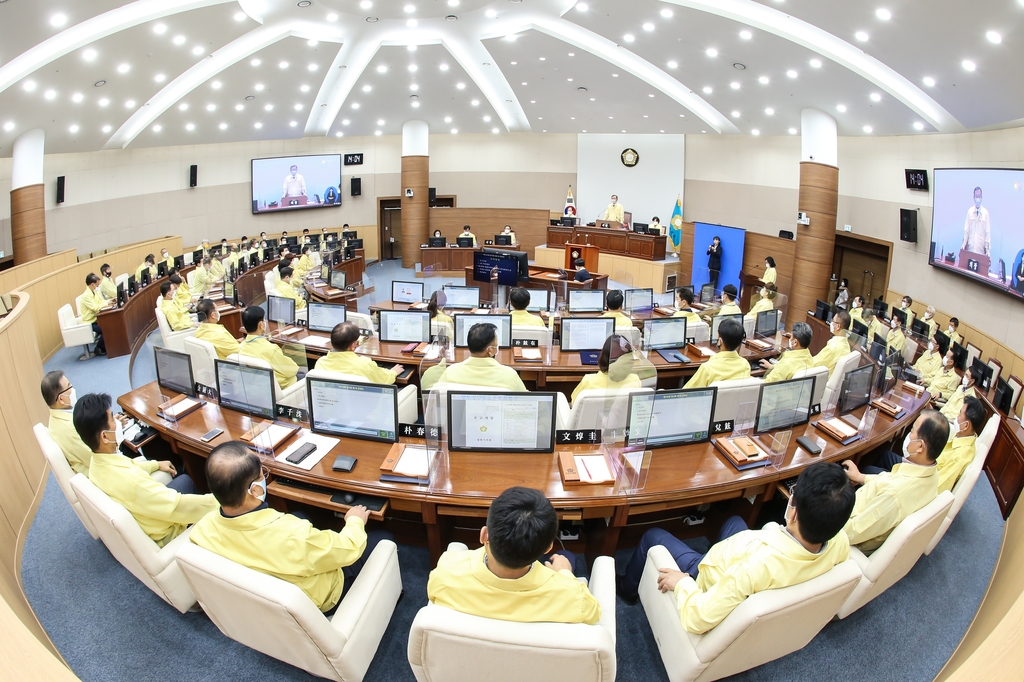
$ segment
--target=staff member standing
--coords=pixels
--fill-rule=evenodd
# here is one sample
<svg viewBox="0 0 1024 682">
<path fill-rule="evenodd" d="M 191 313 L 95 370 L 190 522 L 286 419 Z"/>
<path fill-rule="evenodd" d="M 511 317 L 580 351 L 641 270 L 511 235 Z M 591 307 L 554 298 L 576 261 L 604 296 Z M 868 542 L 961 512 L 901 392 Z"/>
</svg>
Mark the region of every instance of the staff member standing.
<svg viewBox="0 0 1024 682">
<path fill-rule="evenodd" d="M 106 303 L 99 291 L 100 279 L 95 273 L 90 273 L 86 278 L 87 287 L 80 300 L 79 308 L 82 323 L 91 324 L 93 332 L 98 336 L 95 350 L 95 355 L 106 355 L 105 345 L 102 332 L 97 320 L 97 314 L 102 310 Z"/>
<path fill-rule="evenodd" d="M 765 271 L 763 275 L 760 279 L 765 284 L 777 284 L 777 276 L 776 265 L 773 257 L 769 256 L 765 260 Z"/>
<path fill-rule="evenodd" d="M 722 260 L 723 250 L 719 236 L 714 236 L 712 244 L 708 248 L 706 254 L 708 257 L 707 267 L 709 272 L 709 281 L 717 290 L 717 285 L 722 265 Z"/>
<path fill-rule="evenodd" d="M 611 197 L 611 202 L 604 211 L 602 220 L 619 222 L 620 223 L 624 222 L 624 209 L 622 205 L 618 203 L 618 196 L 613 194 Z"/>
</svg>

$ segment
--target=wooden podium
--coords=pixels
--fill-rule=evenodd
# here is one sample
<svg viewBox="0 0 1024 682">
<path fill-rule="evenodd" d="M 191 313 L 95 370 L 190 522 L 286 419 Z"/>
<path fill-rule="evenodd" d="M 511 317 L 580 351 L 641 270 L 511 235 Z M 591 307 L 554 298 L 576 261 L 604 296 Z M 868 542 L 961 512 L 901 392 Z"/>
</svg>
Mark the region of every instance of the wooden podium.
<svg viewBox="0 0 1024 682">
<path fill-rule="evenodd" d="M 988 280 L 991 261 L 989 256 L 972 252 L 967 250 L 960 249 L 957 265 L 958 268 L 982 277 Z"/>
<path fill-rule="evenodd" d="M 586 270 L 592 274 L 598 271 L 599 256 L 600 250 L 597 246 L 586 244 L 575 244 L 569 243 L 565 245 L 565 255 L 564 268 L 569 271 L 575 270 L 575 265 L 574 263 L 577 258 L 583 258 Z"/>
</svg>

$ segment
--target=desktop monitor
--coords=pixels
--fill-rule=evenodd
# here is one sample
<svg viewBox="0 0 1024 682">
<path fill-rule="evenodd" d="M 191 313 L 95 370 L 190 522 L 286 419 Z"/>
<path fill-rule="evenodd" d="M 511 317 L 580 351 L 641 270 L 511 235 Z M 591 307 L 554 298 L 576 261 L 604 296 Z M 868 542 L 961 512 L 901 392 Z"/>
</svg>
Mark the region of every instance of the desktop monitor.
<svg viewBox="0 0 1024 682">
<path fill-rule="evenodd" d="M 670 317 L 666 318 L 657 318 L 644 321 L 644 331 L 645 347 L 651 350 L 683 348 L 686 344 L 687 320 L 683 317 Z"/>
<path fill-rule="evenodd" d="M 191 357 L 186 353 L 179 352 L 160 347 L 154 347 L 157 378 L 159 386 L 195 398 L 195 387 L 191 362 Z"/>
<path fill-rule="evenodd" d="M 216 386 L 220 407 L 270 419 L 274 419 L 274 383 L 276 379 L 272 369 L 246 366 L 217 359 L 215 361 Z"/>
<path fill-rule="evenodd" d="M 192 252 L 192 263 L 200 267 L 203 259 L 203 249 L 198 249 Z"/>
<path fill-rule="evenodd" d="M 712 387 L 696 389 L 675 389 L 659 391 L 655 393 L 634 393 L 629 396 L 627 431 L 633 435 L 633 424 L 642 432 L 646 426 L 646 445 L 653 448 L 674 446 L 705 441 L 710 438 L 712 421 L 718 389 Z"/>
<path fill-rule="evenodd" d="M 611 318 L 563 318 L 561 325 L 561 344 L 560 348 L 561 352 L 584 351 L 601 351 L 605 342 L 615 331 L 615 320 Z"/>
<path fill-rule="evenodd" d="M 380 342 L 421 343 L 430 341 L 431 321 L 429 311 L 398 311 L 382 310 L 378 312 L 379 318 Z"/>
<path fill-rule="evenodd" d="M 906 312 L 898 308 L 893 307 L 891 311 L 891 317 L 897 319 L 901 327 L 905 329 L 907 326 L 907 317 Z"/>
<path fill-rule="evenodd" d="M 525 310 L 532 312 L 550 311 L 550 291 L 545 289 L 525 289 L 530 295 L 530 301 Z"/>
<path fill-rule="evenodd" d="M 511 262 L 515 263 L 515 271 L 513 277 L 521 282 L 529 282 L 529 256 L 527 252 L 488 248 L 483 248 L 480 252 L 500 258 L 506 263 Z M 503 282 L 499 272 L 499 283 L 514 286 L 516 283 L 510 276 L 508 282 Z"/>
<path fill-rule="evenodd" d="M 402 303 L 409 304 L 422 303 L 424 296 L 424 284 L 419 282 L 392 281 L 392 295 L 391 299 L 393 303 Z"/>
<path fill-rule="evenodd" d="M 952 346 L 953 356 L 953 362 L 954 368 L 962 372 L 966 370 L 967 349 L 962 346 L 957 342 L 953 342 Z"/>
<path fill-rule="evenodd" d="M 330 277 L 329 282 L 331 287 L 338 289 L 346 289 L 347 278 L 345 270 L 333 270 L 329 273 Z"/>
<path fill-rule="evenodd" d="M 348 248 L 355 250 L 363 249 L 364 247 L 362 239 L 353 238 L 347 241 L 345 245 L 347 249 Z"/>
<path fill-rule="evenodd" d="M 443 247 L 447 247 L 446 238 L 442 236 L 443 237 L 430 237 L 428 240 L 428 246 L 434 248 Z"/>
<path fill-rule="evenodd" d="M 342 260 L 353 260 L 356 256 L 355 251 L 355 247 L 351 246 L 345 246 L 342 252 L 341 251 Z M 339 262 L 337 257 L 339 253 L 336 253 L 335 264 Z"/>
<path fill-rule="evenodd" d="M 500 246 L 512 246 L 512 236 L 507 234 L 495 234 L 494 237 L 494 244 Z"/>
<path fill-rule="evenodd" d="M 461 248 L 469 248 L 473 247 L 473 239 L 470 237 L 465 237 L 459 236 L 456 240 L 457 246 Z"/>
<path fill-rule="evenodd" d="M 604 311 L 605 296 L 605 292 L 601 290 L 587 289 L 569 289 L 568 313 L 600 313 Z"/>
<path fill-rule="evenodd" d="M 183 268 L 185 264 L 185 259 L 184 255 L 180 255 L 174 257 L 173 261 L 175 270 L 179 270 Z"/>
<path fill-rule="evenodd" d="M 237 277 L 237 273 L 236 266 L 233 262 L 229 268 L 227 275 L 227 281 L 233 282 Z"/>
<path fill-rule="evenodd" d="M 127 300 L 127 295 L 126 288 L 124 282 L 117 285 L 116 290 L 117 294 L 116 298 L 118 307 L 123 307 Z"/>
<path fill-rule="evenodd" d="M 478 282 L 490 283 L 495 276 L 497 284 L 507 286 L 517 286 L 518 264 L 515 259 L 505 258 L 505 252 L 495 253 L 489 249 L 473 252 L 473 281 Z"/>
<path fill-rule="evenodd" d="M 880 297 L 873 300 L 873 307 L 878 315 L 884 318 L 887 316 L 888 310 L 888 304 Z"/>
<path fill-rule="evenodd" d="M 329 232 L 327 233 L 326 234 L 326 241 L 330 242 L 331 241 L 336 241 L 338 238 L 339 234 L 336 232 Z"/>
<path fill-rule="evenodd" d="M 489 392 L 464 392 L 448 391 L 448 430 L 450 451 L 508 452 L 513 453 L 552 452 L 554 448 L 556 405 L 556 392 L 507 393 Z"/>
<path fill-rule="evenodd" d="M 223 290 L 222 295 L 223 300 L 227 302 L 233 302 L 235 298 L 236 289 L 232 282 L 225 282 L 223 286 Z"/>
<path fill-rule="evenodd" d="M 757 314 L 755 325 L 755 336 L 764 337 L 770 336 L 774 337 L 778 331 L 780 324 L 780 319 L 781 311 L 777 308 L 772 310 L 762 311 Z"/>
<path fill-rule="evenodd" d="M 267 296 L 267 302 L 268 308 L 267 319 L 271 321 L 287 325 L 295 324 L 295 299 L 278 296 Z"/>
<path fill-rule="evenodd" d="M 130 274 L 127 281 L 128 287 L 128 293 L 129 297 L 134 296 L 137 292 L 137 284 L 136 279 L 134 274 Z"/>
<path fill-rule="evenodd" d="M 867 337 L 869 328 L 866 324 L 859 320 L 855 319 L 851 321 L 852 325 L 851 330 L 853 333 L 863 337 Z"/>
<path fill-rule="evenodd" d="M 195 262 L 194 253 L 192 252 L 187 252 L 182 255 L 183 263 L 189 265 L 195 264 L 199 264 Z"/>
<path fill-rule="evenodd" d="M 255 251 L 250 254 L 249 259 L 249 268 L 255 268 L 260 264 L 259 255 L 258 251 Z"/>
<path fill-rule="evenodd" d="M 336 326 L 346 321 L 346 305 L 312 302 L 307 305 L 308 311 L 308 329 L 311 331 L 331 333 Z"/>
<path fill-rule="evenodd" d="M 808 422 L 814 386 L 814 377 L 802 378 L 763 384 L 761 384 L 754 429 L 758 433 L 781 429 L 787 429 Z"/>
<path fill-rule="evenodd" d="M 942 331 L 936 330 L 933 337 L 937 345 L 938 350 L 941 356 L 945 356 L 945 355 L 949 348 L 950 343 L 950 339 L 948 335 Z"/>
<path fill-rule="evenodd" d="M 895 387 L 902 364 L 903 357 L 900 351 L 894 351 L 883 358 L 880 362 L 878 371 L 875 376 L 875 388 L 879 395 L 886 395 L 891 389 Z"/>
<path fill-rule="evenodd" d="M 638 310 L 651 310 L 654 306 L 654 293 L 653 288 L 643 288 L 641 289 L 628 289 L 624 291 L 624 303 L 623 308 L 631 311 Z"/>
<path fill-rule="evenodd" d="M 455 347 L 460 348 L 468 347 L 467 341 L 469 330 L 478 324 L 487 323 L 494 324 L 497 328 L 498 348 L 507 348 L 511 346 L 511 315 L 485 315 L 459 314 L 454 316 Z"/>
<path fill-rule="evenodd" d="M 880 338 L 876 333 L 875 340 L 870 344 L 869 351 L 870 357 L 877 363 L 881 364 L 884 359 L 886 350 L 886 345 L 884 342 L 880 343 L 876 340 Z"/>
<path fill-rule="evenodd" d="M 571 227 L 575 225 L 576 219 L 574 216 L 562 216 L 560 222 L 562 226 Z"/>
<path fill-rule="evenodd" d="M 1011 411 L 1012 405 L 1013 391 L 1006 380 L 999 376 L 996 382 L 996 387 L 992 403 L 995 408 L 1008 416 Z"/>
<path fill-rule="evenodd" d="M 648 230 L 649 224 L 645 223 L 633 223 L 632 227 L 632 231 L 639 234 L 646 234 Z"/>
<path fill-rule="evenodd" d="M 875 333 L 872 338 L 872 343 L 882 346 L 883 348 L 887 348 L 887 339 L 881 335 L 877 333 Z"/>
<path fill-rule="evenodd" d="M 975 375 L 980 377 L 978 390 L 987 393 L 991 387 L 993 368 L 979 358 L 981 357 L 975 357 L 970 368 Z"/>
<path fill-rule="evenodd" d="M 145 287 L 149 285 L 151 281 L 151 271 L 149 267 L 144 267 L 141 272 L 141 280 L 139 283 L 141 287 Z"/>
<path fill-rule="evenodd" d="M 317 378 L 306 378 L 311 430 L 315 433 L 333 436 L 394 443 L 398 441 L 398 426 L 397 387 L 393 385 L 382 385 Z"/>
<path fill-rule="evenodd" d="M 445 308 L 460 309 L 471 309 L 479 307 L 480 301 L 480 287 L 445 285 L 443 291 L 446 299 Z"/>
<path fill-rule="evenodd" d="M 830 308 L 829 304 L 820 300 L 816 300 L 814 317 L 823 321 L 827 321 L 828 315 Z"/>
<path fill-rule="evenodd" d="M 868 364 L 847 373 L 843 380 L 838 406 L 839 415 L 843 415 L 855 410 L 869 402 L 874 381 L 876 368 L 874 364 Z"/>
<path fill-rule="evenodd" d="M 734 319 L 742 328 L 743 322 L 743 314 L 728 314 L 724 315 L 720 314 L 712 317 L 710 332 L 710 342 L 712 345 L 717 343 L 719 336 L 718 334 L 719 328 L 722 322 L 728 319 Z"/>
<path fill-rule="evenodd" d="M 350 230 L 348 231 L 343 231 L 341 234 L 341 238 L 344 240 L 352 240 L 357 239 L 358 236 L 357 231 Z"/>
<path fill-rule="evenodd" d="M 325 263 L 320 266 L 320 272 L 319 279 L 324 282 L 330 282 L 331 266 Z"/>
<path fill-rule="evenodd" d="M 911 324 L 911 331 L 921 337 L 926 338 L 929 336 L 930 331 L 930 327 L 924 320 L 915 318 Z"/>
</svg>

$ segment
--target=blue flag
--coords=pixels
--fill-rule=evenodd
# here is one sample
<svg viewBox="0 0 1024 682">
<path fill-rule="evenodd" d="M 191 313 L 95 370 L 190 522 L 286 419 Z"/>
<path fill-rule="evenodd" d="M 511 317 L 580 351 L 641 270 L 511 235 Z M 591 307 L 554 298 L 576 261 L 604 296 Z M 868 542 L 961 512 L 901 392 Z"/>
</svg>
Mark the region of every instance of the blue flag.
<svg viewBox="0 0 1024 682">
<path fill-rule="evenodd" d="M 677 195 L 677 201 L 670 221 L 669 236 L 673 245 L 673 250 L 678 250 L 680 246 L 682 233 L 682 222 L 683 224 L 681 201 Z"/>
</svg>

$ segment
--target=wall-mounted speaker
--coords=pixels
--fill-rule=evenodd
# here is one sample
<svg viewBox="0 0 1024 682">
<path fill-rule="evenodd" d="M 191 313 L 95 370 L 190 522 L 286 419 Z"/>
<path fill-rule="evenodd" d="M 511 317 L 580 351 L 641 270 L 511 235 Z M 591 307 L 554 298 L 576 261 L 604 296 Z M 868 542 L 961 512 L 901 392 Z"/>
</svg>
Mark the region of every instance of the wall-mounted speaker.
<svg viewBox="0 0 1024 682">
<path fill-rule="evenodd" d="M 63 203 L 65 200 L 65 176 L 57 176 L 56 201 L 57 204 Z"/>
<path fill-rule="evenodd" d="M 194 164 L 190 166 L 189 187 L 193 188 L 197 186 L 197 180 L 198 166 Z"/>
<path fill-rule="evenodd" d="M 350 183 L 350 192 L 351 196 L 361 196 L 361 178 L 353 177 Z"/>
<path fill-rule="evenodd" d="M 429 195 L 428 199 L 431 204 L 435 203 L 436 201 L 436 188 L 429 188 Z"/>
<path fill-rule="evenodd" d="M 917 211 L 912 209 L 900 209 L 900 239 L 903 241 L 916 243 L 917 239 Z"/>
</svg>

